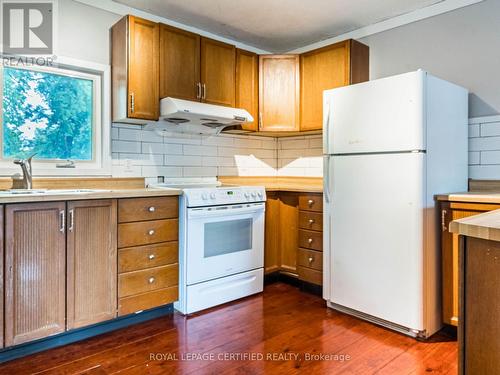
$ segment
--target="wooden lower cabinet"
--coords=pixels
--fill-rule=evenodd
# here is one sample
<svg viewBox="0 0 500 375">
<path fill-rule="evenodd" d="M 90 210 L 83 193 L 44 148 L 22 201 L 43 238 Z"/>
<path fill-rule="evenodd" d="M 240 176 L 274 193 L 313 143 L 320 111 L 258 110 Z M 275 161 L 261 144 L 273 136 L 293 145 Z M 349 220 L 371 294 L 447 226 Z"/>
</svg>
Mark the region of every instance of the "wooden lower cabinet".
<svg viewBox="0 0 500 375">
<path fill-rule="evenodd" d="M 117 237 L 116 233 L 117 221 L 117 207 L 116 200 L 93 200 L 91 201 L 82 201 L 68 202 L 67 267 L 67 330 L 77 328 L 111 319 L 117 316 Z"/>
<path fill-rule="evenodd" d="M 449 224 L 451 221 L 475 215 L 492 210 L 500 209 L 500 205 L 496 204 L 471 203 L 459 202 L 450 202 L 444 201 L 440 203 L 441 235 L 442 276 L 442 310 L 443 322 L 446 324 L 457 326 L 459 319 L 459 306 L 458 301 L 459 291 L 459 236 L 449 231 Z"/>
<path fill-rule="evenodd" d="M 48 203 L 6 204 L 5 213 L 5 346 L 16 345 L 65 331 L 66 305 L 66 265 L 65 202 L 52 202 Z"/>
<path fill-rule="evenodd" d="M 322 285 L 322 193 L 310 194 L 290 192 L 268 192 L 266 206 L 265 256 L 265 274 L 279 272 L 316 285 Z"/>
</svg>

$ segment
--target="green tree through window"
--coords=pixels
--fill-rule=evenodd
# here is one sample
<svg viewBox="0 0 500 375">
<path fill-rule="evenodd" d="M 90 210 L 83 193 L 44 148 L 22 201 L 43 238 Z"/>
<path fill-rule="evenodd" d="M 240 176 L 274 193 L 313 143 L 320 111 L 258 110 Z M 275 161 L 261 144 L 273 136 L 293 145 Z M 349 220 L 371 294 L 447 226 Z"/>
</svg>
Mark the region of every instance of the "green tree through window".
<svg viewBox="0 0 500 375">
<path fill-rule="evenodd" d="M 92 160 L 93 156 L 92 142 L 93 138 L 93 80 L 86 79 L 59 74 L 23 69 L 4 67 L 3 72 L 3 158 L 25 157 L 33 153 L 37 153 L 36 159 L 53 159 Z"/>
</svg>

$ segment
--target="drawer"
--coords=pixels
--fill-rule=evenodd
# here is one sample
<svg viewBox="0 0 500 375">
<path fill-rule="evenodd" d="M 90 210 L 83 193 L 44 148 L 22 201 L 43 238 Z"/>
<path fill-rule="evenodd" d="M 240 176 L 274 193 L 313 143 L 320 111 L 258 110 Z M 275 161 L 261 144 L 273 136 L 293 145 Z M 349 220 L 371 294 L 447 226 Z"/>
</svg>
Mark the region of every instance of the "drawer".
<svg viewBox="0 0 500 375">
<path fill-rule="evenodd" d="M 323 233 L 321 232 L 312 231 L 308 230 L 300 229 L 299 232 L 299 247 L 321 251 L 323 250 Z"/>
<path fill-rule="evenodd" d="M 118 302 L 118 315 L 121 316 L 152 308 L 171 303 L 178 300 L 178 286 L 172 286 L 174 287 L 165 288 L 129 297 L 120 298 Z"/>
<path fill-rule="evenodd" d="M 118 255 L 118 272 L 120 273 L 138 270 L 165 265 L 178 262 L 178 242 L 166 242 L 168 243 L 163 243 L 134 247 L 120 249 Z"/>
<path fill-rule="evenodd" d="M 137 246 L 163 242 L 174 241 L 178 240 L 178 219 L 168 219 L 164 220 L 159 220 L 131 223 L 122 223 L 118 225 L 118 248 Z"/>
<path fill-rule="evenodd" d="M 318 212 L 300 211 L 299 214 L 299 228 L 317 231 L 323 231 L 323 214 Z"/>
<path fill-rule="evenodd" d="M 317 270 L 322 272 L 323 266 L 323 253 L 317 251 L 299 248 L 297 256 L 297 265 Z"/>
<path fill-rule="evenodd" d="M 297 268 L 299 279 L 316 285 L 322 285 L 323 277 L 323 275 L 321 271 L 316 270 L 309 268 L 301 266 L 298 266 Z"/>
<path fill-rule="evenodd" d="M 323 199 L 322 194 L 301 194 L 299 197 L 299 209 L 302 210 L 320 212 L 324 211 L 323 210 Z"/>
<path fill-rule="evenodd" d="M 124 273 L 118 275 L 118 297 L 124 297 L 129 296 L 167 287 L 178 285 L 178 264 L 169 265 L 142 270 Z"/>
<path fill-rule="evenodd" d="M 118 204 L 118 223 L 129 222 L 174 218 L 178 218 L 178 197 L 150 197 L 146 198 L 135 198 L 119 199 Z"/>
</svg>

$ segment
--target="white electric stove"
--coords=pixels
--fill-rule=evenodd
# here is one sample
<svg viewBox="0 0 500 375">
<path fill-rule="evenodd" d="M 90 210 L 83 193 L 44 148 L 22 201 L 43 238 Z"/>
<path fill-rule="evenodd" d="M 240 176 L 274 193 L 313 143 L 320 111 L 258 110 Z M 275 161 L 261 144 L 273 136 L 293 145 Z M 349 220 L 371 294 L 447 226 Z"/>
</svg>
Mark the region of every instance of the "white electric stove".
<svg viewBox="0 0 500 375">
<path fill-rule="evenodd" d="M 188 314 L 263 291 L 264 241 L 265 201 L 266 196 L 264 187 L 248 186 L 223 186 L 215 181 L 196 181 L 190 180 L 183 184 L 182 181 L 170 181 L 166 183 L 149 185 L 156 188 L 171 187 L 181 188 L 184 192 L 180 199 L 179 226 L 179 301 L 174 303 L 174 307 L 183 314 Z"/>
</svg>

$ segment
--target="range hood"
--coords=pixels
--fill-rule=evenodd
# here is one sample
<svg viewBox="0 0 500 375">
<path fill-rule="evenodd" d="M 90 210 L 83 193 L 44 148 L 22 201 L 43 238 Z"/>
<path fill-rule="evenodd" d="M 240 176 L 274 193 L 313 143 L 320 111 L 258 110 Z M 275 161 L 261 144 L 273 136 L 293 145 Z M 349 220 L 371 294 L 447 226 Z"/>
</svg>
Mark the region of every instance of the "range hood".
<svg viewBox="0 0 500 375">
<path fill-rule="evenodd" d="M 234 129 L 247 122 L 253 122 L 253 118 L 246 110 L 179 99 L 168 97 L 160 100 L 160 120 L 146 124 L 145 129 L 150 130 L 180 132 L 185 133 L 208 134 L 218 134 L 225 128 L 230 127 Z"/>
</svg>

